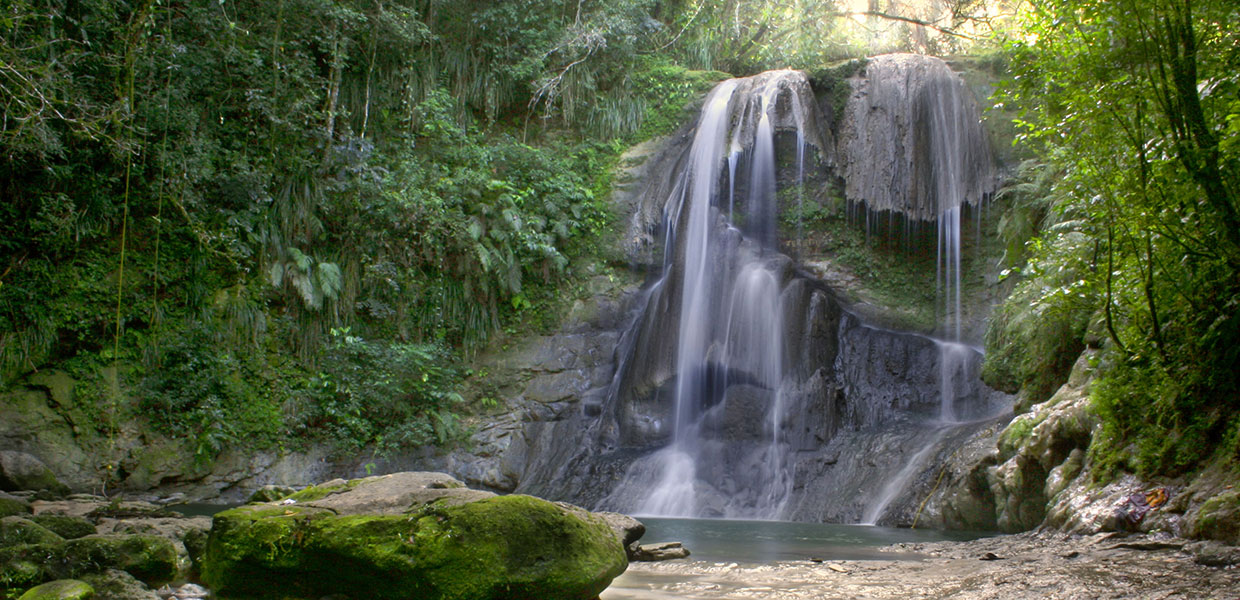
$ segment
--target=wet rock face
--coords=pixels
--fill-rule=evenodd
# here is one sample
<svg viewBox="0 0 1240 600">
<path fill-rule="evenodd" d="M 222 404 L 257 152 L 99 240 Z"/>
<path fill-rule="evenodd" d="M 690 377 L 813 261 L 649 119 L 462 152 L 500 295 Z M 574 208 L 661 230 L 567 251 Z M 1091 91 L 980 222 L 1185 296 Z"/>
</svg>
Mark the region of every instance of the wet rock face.
<svg viewBox="0 0 1240 600">
<path fill-rule="evenodd" d="M 917 220 L 932 220 L 945 210 L 961 204 L 975 205 L 997 187 L 987 137 L 981 126 L 977 105 L 963 81 L 940 59 L 922 55 L 894 54 L 874 57 L 867 62 L 863 75 L 853 79 L 853 90 L 841 122 L 838 146 L 848 200 L 865 203 L 871 211 L 892 211 Z"/>
<path fill-rule="evenodd" d="M 209 539 L 202 577 L 220 594 L 265 597 L 293 593 L 315 597 L 364 589 L 375 598 L 480 600 L 521 597 L 572 600 L 592 600 L 628 565 L 621 540 L 604 519 L 581 509 L 520 495 L 499 496 L 465 488 L 462 483 L 445 475 L 428 473 L 399 473 L 383 476 L 324 484 L 303 490 L 279 503 L 249 505 L 217 514 Z"/>
<path fill-rule="evenodd" d="M 1011 532 L 1027 531 L 1040 525 L 1047 516 L 1048 504 L 1063 500 L 1069 482 L 1081 472 L 1083 455 L 1089 444 L 1098 421 L 1090 406 L 1088 390 L 1089 357 L 1083 355 L 1074 369 L 1075 374 L 1050 400 L 1015 418 L 1002 433 L 998 442 L 998 464 L 987 468 L 987 476 L 995 503 L 996 524 L 1001 531 Z"/>
</svg>

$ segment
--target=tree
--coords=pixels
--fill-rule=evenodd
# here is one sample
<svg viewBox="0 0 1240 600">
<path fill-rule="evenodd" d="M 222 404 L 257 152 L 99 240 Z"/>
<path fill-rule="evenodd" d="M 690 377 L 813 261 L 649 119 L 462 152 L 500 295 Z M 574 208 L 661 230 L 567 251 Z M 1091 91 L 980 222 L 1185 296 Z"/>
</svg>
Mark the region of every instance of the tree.
<svg viewBox="0 0 1240 600">
<path fill-rule="evenodd" d="M 1101 292 L 1096 321 L 1107 334 L 1110 368 L 1098 395 L 1112 449 L 1137 440 L 1143 470 L 1172 472 L 1190 467 L 1220 444 L 1230 453 L 1240 452 L 1240 421 L 1233 415 L 1240 406 L 1240 312 L 1240 220 L 1240 32 L 1231 25 L 1240 20 L 1240 6 L 1224 0 L 1132 0 L 1098 1 L 1036 0 L 1027 5 L 1010 46 L 1013 75 L 1008 99 L 1025 107 L 1025 139 L 1066 174 L 1057 186 L 1067 209 L 1085 218 L 1045 232 L 1048 247 L 1070 230 L 1082 232 L 1095 240 L 1096 269 L 1081 274 L 1080 284 Z M 1074 268 L 1046 254 L 1033 259 L 1045 273 Z M 1064 286 L 1047 285 L 1040 296 L 1072 292 Z"/>
</svg>

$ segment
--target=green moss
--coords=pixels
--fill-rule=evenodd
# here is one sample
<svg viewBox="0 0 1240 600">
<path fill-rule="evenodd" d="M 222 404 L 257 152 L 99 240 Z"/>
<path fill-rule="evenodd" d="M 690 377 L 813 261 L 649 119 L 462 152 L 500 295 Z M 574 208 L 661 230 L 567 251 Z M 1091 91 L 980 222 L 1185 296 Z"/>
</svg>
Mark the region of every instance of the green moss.
<svg viewBox="0 0 1240 600">
<path fill-rule="evenodd" d="M 699 100 L 720 81 L 730 78 L 729 74 L 717 71 L 695 71 L 667 62 L 651 59 L 647 68 L 634 74 L 633 89 L 647 99 L 647 107 L 640 126 L 630 141 L 640 141 L 670 134 L 691 119 L 688 113 L 693 103 Z"/>
<path fill-rule="evenodd" d="M 123 570 L 146 582 L 162 582 L 172 580 L 177 575 L 177 553 L 171 541 L 162 537 L 147 535 L 92 535 L 64 542 L 64 556 L 69 563 L 76 563 L 75 572 L 93 572 L 105 567 Z"/>
<path fill-rule="evenodd" d="M 851 59 L 839 62 L 817 69 L 810 74 L 810 83 L 817 95 L 826 97 L 832 112 L 831 118 L 838 123 L 843 114 L 846 103 L 851 94 L 851 86 L 847 80 L 864 68 L 868 61 L 863 59 Z"/>
<path fill-rule="evenodd" d="M 1040 419 L 1035 419 L 1034 415 L 1026 414 L 1017 417 L 1001 432 L 998 445 L 1000 452 L 1000 460 L 1006 460 L 1015 454 L 1030 436 L 1034 428 L 1040 423 Z"/>
<path fill-rule="evenodd" d="M 42 514 L 30 517 L 30 520 L 54 532 L 65 539 L 74 539 L 97 533 L 96 527 L 85 518 L 66 515 Z"/>
<path fill-rule="evenodd" d="M 1234 544 L 1240 543 L 1240 491 L 1231 491 L 1213 497 L 1203 503 L 1190 527 L 1190 535 L 1195 538 L 1204 538 L 1215 539 Z"/>
<path fill-rule="evenodd" d="M 44 527 L 30 520 L 17 516 L 11 516 L 0 519 L 0 546 L 8 546 L 22 544 L 30 544 L 53 543 L 63 541 L 63 537 Z"/>
<path fill-rule="evenodd" d="M 20 596 L 18 600 L 87 600 L 95 596 L 95 590 L 87 583 L 76 580 L 57 580 L 40 585 L 30 589 Z"/>
<path fill-rule="evenodd" d="M 29 503 L 14 497 L 0 497 L 0 518 L 16 515 L 27 515 L 31 513 L 32 509 Z"/>
<path fill-rule="evenodd" d="M 18 545 L 0 549 L 0 583 L 24 582 L 31 584 L 100 572 L 109 569 L 123 570 L 146 582 L 157 583 L 172 580 L 177 574 L 177 553 L 171 541 L 161 537 L 145 535 L 93 535 L 62 542 Z"/>
<path fill-rule="evenodd" d="M 322 484 L 308 487 L 287 496 L 287 498 L 297 502 L 310 502 L 324 498 L 336 492 L 351 488 L 357 480 L 346 482 L 342 480 L 338 480 Z"/>
<path fill-rule="evenodd" d="M 367 589 L 377 598 L 543 598 L 594 598 L 626 566 L 623 549 L 604 523 L 569 515 L 552 503 L 524 496 L 504 496 L 453 506 L 432 505 L 410 515 L 366 515 L 336 516 L 328 512 L 287 507 L 242 507 L 217 515 L 208 546 L 202 577 L 221 595 L 271 597 L 279 593 L 313 596 Z"/>
</svg>

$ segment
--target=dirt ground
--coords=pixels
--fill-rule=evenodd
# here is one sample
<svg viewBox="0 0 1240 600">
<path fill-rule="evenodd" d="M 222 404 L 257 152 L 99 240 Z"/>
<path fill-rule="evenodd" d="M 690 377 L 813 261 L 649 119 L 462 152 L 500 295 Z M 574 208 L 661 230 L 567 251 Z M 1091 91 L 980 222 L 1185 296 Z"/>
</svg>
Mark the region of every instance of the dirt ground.
<svg viewBox="0 0 1240 600">
<path fill-rule="evenodd" d="M 832 561 L 803 560 L 763 565 L 706 562 L 689 559 L 656 563 L 635 563 L 601 595 L 601 600 L 712 599 L 851 599 L 950 598 L 954 600 L 1011 599 L 1240 599 L 1240 569 L 1235 566 L 1240 550 L 1216 546 L 1203 553 L 1200 545 L 1169 537 L 1101 534 L 1085 538 L 1045 534 L 1019 534 L 961 542 L 902 544 L 886 548 L 898 560 Z M 1228 566 L 1209 566 L 1201 562 Z"/>
</svg>

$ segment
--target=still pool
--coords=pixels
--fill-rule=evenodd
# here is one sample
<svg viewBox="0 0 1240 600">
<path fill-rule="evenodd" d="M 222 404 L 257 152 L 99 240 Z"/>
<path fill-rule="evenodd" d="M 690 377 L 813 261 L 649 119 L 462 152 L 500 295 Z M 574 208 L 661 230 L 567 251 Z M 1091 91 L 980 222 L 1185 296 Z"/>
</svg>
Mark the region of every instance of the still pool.
<svg viewBox="0 0 1240 600">
<path fill-rule="evenodd" d="M 984 533 L 902 529 L 871 526 L 769 521 L 654 518 L 644 516 L 641 520 L 648 528 L 640 542 L 646 544 L 669 541 L 681 541 L 691 552 L 691 559 L 710 562 L 731 562 L 751 564 L 814 559 L 827 560 L 859 560 L 900 558 L 901 554 L 888 551 L 880 553 L 879 548 L 900 543 L 944 541 L 966 541 L 989 535 Z"/>
<path fill-rule="evenodd" d="M 893 544 L 972 540 L 991 535 L 986 533 L 899 529 L 872 526 L 763 521 L 655 518 L 645 517 L 640 519 L 648 527 L 641 543 L 680 541 L 692 552 L 690 558 L 659 563 L 634 563 L 601 594 L 601 600 L 685 600 L 803 598 L 821 598 L 825 583 L 823 572 L 834 561 L 898 561 L 920 561 L 925 557 L 914 552 L 890 548 Z"/>
</svg>

